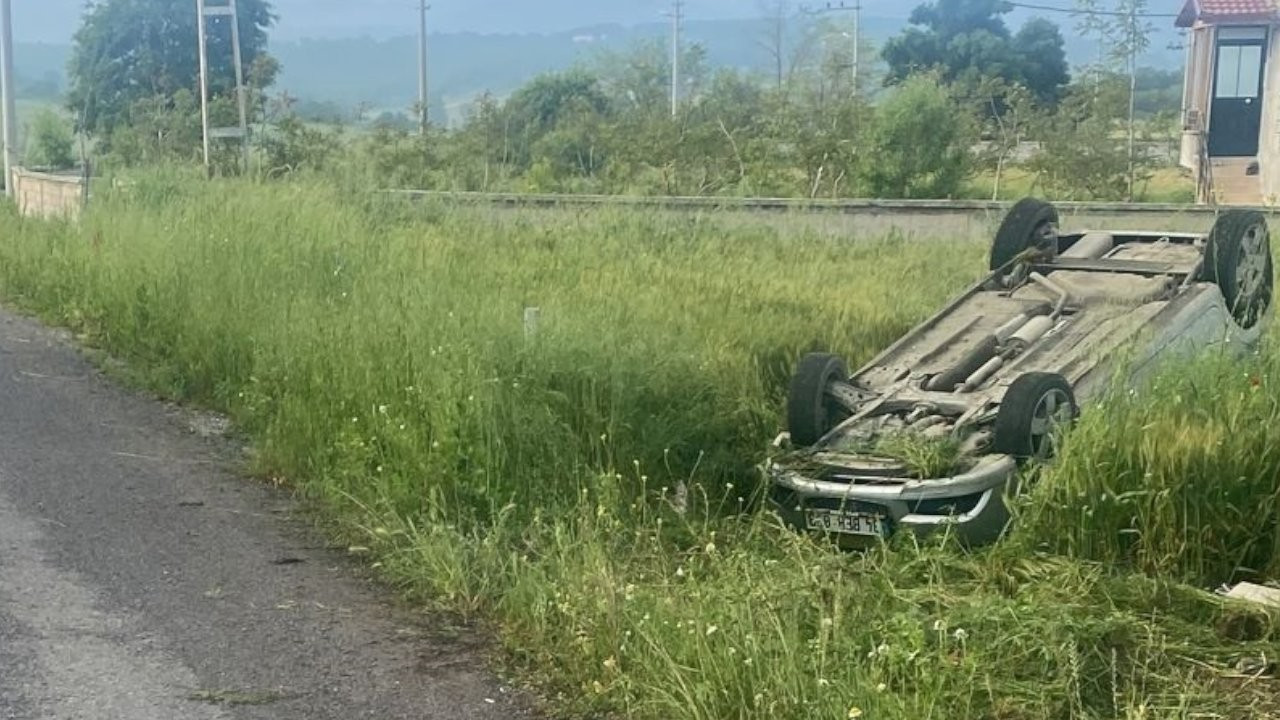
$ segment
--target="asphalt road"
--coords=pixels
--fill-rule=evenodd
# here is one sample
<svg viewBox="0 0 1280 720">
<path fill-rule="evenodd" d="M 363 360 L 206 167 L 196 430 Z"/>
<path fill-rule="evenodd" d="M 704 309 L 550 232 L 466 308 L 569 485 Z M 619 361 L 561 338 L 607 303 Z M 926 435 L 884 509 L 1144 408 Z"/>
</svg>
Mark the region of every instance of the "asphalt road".
<svg viewBox="0 0 1280 720">
<path fill-rule="evenodd" d="M 97 372 L 64 336 L 0 309 L 0 718 L 165 720 L 198 719 L 514 718 L 528 716 L 527 704 L 485 670 L 483 642 L 438 620 L 394 605 L 387 590 L 361 578 L 356 566 L 289 515 L 294 509 L 286 495 L 235 476 L 237 449 L 194 415 L 116 387 Z"/>
</svg>

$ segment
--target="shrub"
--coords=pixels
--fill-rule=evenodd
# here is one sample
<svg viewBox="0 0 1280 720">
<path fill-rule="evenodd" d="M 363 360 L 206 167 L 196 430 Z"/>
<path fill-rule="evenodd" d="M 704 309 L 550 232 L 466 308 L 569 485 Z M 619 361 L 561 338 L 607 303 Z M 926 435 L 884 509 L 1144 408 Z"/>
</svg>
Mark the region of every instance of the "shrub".
<svg viewBox="0 0 1280 720">
<path fill-rule="evenodd" d="M 970 173 L 972 164 L 970 148 L 977 137 L 973 118 L 954 101 L 946 87 L 933 75 L 919 75 L 910 79 L 878 108 L 872 134 L 872 159 L 862 168 L 868 188 L 875 196 L 893 198 L 938 198 L 955 196 Z"/>
<path fill-rule="evenodd" d="M 264 165 L 268 172 L 274 174 L 304 170 L 320 171 L 326 169 L 342 149 L 340 133 L 311 128 L 297 116 L 288 116 L 279 121 L 272 132 L 264 136 L 259 143 L 264 157 Z"/>
<path fill-rule="evenodd" d="M 58 170 L 66 169 L 75 166 L 74 139 L 69 123 L 54 111 L 46 108 L 37 113 L 30 124 L 29 135 L 25 156 L 25 161 L 28 166 Z"/>
</svg>

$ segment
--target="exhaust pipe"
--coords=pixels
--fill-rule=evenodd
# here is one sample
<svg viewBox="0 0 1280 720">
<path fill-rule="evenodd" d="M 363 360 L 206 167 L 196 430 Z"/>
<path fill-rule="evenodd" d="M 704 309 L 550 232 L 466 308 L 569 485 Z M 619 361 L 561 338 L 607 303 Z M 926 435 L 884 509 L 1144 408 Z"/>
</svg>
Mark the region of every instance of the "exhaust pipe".
<svg viewBox="0 0 1280 720">
<path fill-rule="evenodd" d="M 1030 274 L 1030 279 L 1055 294 L 1059 296 L 1057 302 L 1054 307 L 1051 317 L 1055 317 L 1060 316 L 1071 299 L 1070 293 L 1038 272 L 1034 272 Z"/>
<path fill-rule="evenodd" d="M 1005 364 L 1005 358 L 1002 356 L 996 356 L 990 360 L 968 378 L 959 389 L 963 392 L 971 392 L 980 386 L 1000 369 Z"/>
<path fill-rule="evenodd" d="M 1099 259 L 1115 247 L 1114 234 L 1099 232 L 1092 232 L 1084 235 L 1059 256 L 1063 258 L 1070 259 Z"/>
<path fill-rule="evenodd" d="M 930 380 L 925 389 L 931 391 L 953 391 L 998 354 L 1000 342 L 994 334 L 982 339 L 980 343 L 961 358 L 954 366 L 935 376 Z"/>
<path fill-rule="evenodd" d="M 1009 341 L 1010 348 L 1021 354 L 1032 344 L 1046 335 L 1052 329 L 1056 321 L 1052 316 L 1040 316 L 1032 319 L 1010 336 Z"/>
</svg>

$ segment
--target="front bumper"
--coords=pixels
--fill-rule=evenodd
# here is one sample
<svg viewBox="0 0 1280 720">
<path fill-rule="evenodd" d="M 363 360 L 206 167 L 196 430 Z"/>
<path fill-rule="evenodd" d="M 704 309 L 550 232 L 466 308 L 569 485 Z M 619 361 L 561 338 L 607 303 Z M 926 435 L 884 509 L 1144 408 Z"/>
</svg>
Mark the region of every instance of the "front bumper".
<svg viewBox="0 0 1280 720">
<path fill-rule="evenodd" d="M 839 481 L 813 480 L 776 463 L 765 466 L 770 482 L 769 503 L 789 525 L 802 530 L 807 528 L 806 511 L 810 509 L 842 510 L 875 513 L 885 518 L 891 532 L 902 528 L 923 536 L 948 525 L 961 541 L 980 545 L 996 540 L 1008 524 L 1009 515 L 1004 496 L 1018 476 L 1017 463 L 1009 455 L 984 456 L 970 472 L 948 478 L 931 480 L 897 479 L 853 476 Z"/>
</svg>

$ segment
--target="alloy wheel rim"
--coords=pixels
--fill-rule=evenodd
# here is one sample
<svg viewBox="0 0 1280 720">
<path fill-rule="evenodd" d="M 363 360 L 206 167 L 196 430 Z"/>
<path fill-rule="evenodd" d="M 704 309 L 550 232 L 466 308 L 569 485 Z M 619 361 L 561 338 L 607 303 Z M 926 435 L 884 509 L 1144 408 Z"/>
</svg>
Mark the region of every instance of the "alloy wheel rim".
<svg viewBox="0 0 1280 720">
<path fill-rule="evenodd" d="M 1029 439 L 1033 456 L 1039 459 L 1046 459 L 1052 456 L 1055 450 L 1055 435 L 1058 428 L 1069 423 L 1074 413 L 1071 399 L 1064 390 L 1055 388 L 1045 393 L 1037 403 L 1033 412 Z"/>
<path fill-rule="evenodd" d="M 1266 229 L 1260 224 L 1255 224 L 1246 231 L 1241 241 L 1236 271 L 1237 305 L 1249 308 L 1264 286 L 1267 267 L 1267 257 L 1268 237 Z"/>
</svg>

